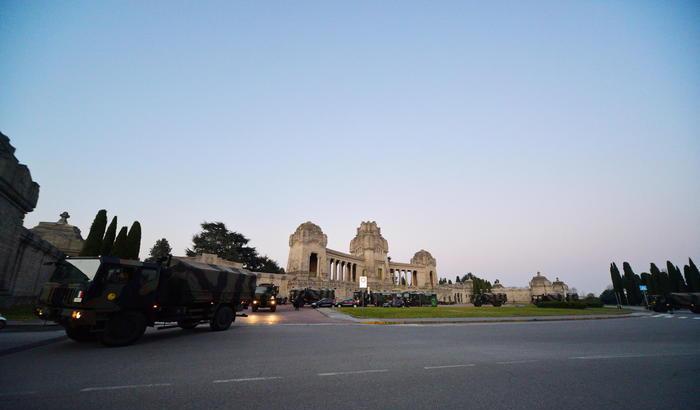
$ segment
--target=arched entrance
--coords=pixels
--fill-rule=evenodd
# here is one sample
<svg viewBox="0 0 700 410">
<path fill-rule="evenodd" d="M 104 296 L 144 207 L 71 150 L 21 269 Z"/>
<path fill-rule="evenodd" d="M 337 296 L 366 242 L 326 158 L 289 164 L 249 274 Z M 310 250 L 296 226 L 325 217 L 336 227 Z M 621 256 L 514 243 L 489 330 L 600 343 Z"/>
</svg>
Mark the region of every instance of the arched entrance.
<svg viewBox="0 0 700 410">
<path fill-rule="evenodd" d="M 314 276 L 313 277 L 317 276 L 318 268 L 318 257 L 316 253 L 311 253 L 309 259 L 309 268 L 310 276 Z"/>
</svg>

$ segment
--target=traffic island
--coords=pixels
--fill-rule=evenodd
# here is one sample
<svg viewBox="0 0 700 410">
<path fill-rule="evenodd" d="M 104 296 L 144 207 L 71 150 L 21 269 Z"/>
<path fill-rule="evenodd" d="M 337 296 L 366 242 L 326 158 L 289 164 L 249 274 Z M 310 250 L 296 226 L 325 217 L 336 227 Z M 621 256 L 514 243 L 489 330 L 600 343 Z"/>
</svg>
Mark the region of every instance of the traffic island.
<svg viewBox="0 0 700 410">
<path fill-rule="evenodd" d="M 343 319 L 362 324 L 425 324 L 458 323 L 509 322 L 540 321 L 605 319 L 633 317 L 646 315 L 646 313 L 635 313 L 630 309 L 602 308 L 570 309 L 540 308 L 533 306 L 473 307 L 460 306 L 458 307 L 421 307 L 399 308 L 383 308 L 377 307 L 355 308 L 323 309 L 323 313 L 335 319 Z"/>
</svg>

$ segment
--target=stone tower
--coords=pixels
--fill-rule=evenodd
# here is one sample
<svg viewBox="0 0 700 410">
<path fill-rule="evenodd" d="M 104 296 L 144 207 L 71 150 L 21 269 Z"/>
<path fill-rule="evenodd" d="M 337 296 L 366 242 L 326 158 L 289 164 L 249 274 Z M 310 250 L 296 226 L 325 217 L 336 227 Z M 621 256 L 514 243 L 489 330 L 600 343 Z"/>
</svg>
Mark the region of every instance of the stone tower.
<svg viewBox="0 0 700 410">
<path fill-rule="evenodd" d="M 295 232 L 289 237 L 289 244 L 290 248 L 286 273 L 295 274 L 307 274 L 311 277 L 323 278 L 327 273 L 324 268 L 326 265 L 326 255 L 327 235 L 324 234 L 319 226 L 309 221 L 307 221 L 298 226 Z"/>
<path fill-rule="evenodd" d="M 420 266 L 421 268 L 417 270 L 417 280 L 418 286 L 433 287 L 436 285 L 438 280 L 436 266 L 436 259 L 427 251 L 423 249 L 415 253 L 411 260 L 411 264 Z"/>
<path fill-rule="evenodd" d="M 381 232 L 375 221 L 361 222 L 361 226 L 357 228 L 357 233 L 354 239 L 350 243 L 350 254 L 364 259 L 364 267 L 363 276 L 367 276 L 369 281 L 374 282 L 383 282 L 390 281 L 388 259 L 388 243 L 386 239 L 382 237 Z"/>
</svg>

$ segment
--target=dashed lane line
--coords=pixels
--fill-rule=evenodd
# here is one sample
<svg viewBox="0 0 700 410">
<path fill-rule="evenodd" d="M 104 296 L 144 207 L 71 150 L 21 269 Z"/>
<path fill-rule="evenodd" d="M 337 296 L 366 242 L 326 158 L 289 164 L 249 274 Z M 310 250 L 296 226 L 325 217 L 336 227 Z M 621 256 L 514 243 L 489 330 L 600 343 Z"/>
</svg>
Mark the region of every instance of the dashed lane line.
<svg viewBox="0 0 700 410">
<path fill-rule="evenodd" d="M 259 381 L 281 379 L 282 379 L 282 377 L 276 376 L 272 377 L 258 377 L 242 378 L 232 379 L 214 380 L 213 383 L 225 383 L 238 382 Z"/>
<path fill-rule="evenodd" d="M 84 388 L 79 391 L 81 392 L 103 391 L 110 390 L 133 389 L 138 388 L 164 387 L 171 386 L 171 383 L 155 383 L 151 384 L 131 385 L 110 386 Z"/>
<path fill-rule="evenodd" d="M 530 363 L 536 362 L 539 360 L 518 360 L 514 361 L 506 361 L 496 362 L 496 364 L 507 365 L 511 364 L 515 364 Z"/>
<path fill-rule="evenodd" d="M 387 372 L 390 370 L 386 369 L 377 369 L 373 370 L 362 370 L 356 371 L 336 372 L 322 373 L 318 373 L 318 376 L 324 377 L 327 376 L 351 375 L 357 374 L 376 373 L 380 373 Z"/>
<path fill-rule="evenodd" d="M 658 357 L 681 356 L 685 356 L 700 355 L 700 353 L 662 353 L 658 354 L 630 354 L 608 355 L 602 355 L 580 356 L 569 357 L 568 360 L 595 360 L 608 359 L 631 358 L 645 358 Z"/>
<path fill-rule="evenodd" d="M 4 393 L 0 393 L 0 397 L 20 396 L 31 395 L 37 394 L 37 392 L 35 391 L 20 391 L 16 392 L 12 392 Z"/>
<path fill-rule="evenodd" d="M 433 366 L 427 366 L 423 368 L 426 370 L 440 369 L 453 368 L 468 367 L 472 367 L 476 365 L 474 364 L 459 364 L 455 365 L 451 365 Z"/>
</svg>

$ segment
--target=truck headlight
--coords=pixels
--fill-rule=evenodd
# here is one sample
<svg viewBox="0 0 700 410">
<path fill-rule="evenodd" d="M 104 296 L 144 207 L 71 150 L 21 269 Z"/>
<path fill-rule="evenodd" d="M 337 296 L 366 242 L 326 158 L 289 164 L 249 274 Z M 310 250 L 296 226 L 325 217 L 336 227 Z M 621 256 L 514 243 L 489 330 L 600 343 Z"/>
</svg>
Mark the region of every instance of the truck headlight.
<svg viewBox="0 0 700 410">
<path fill-rule="evenodd" d="M 255 301 L 254 299 L 253 304 L 257 304 L 258 303 L 256 299 Z"/>
<path fill-rule="evenodd" d="M 81 318 L 81 316 L 82 316 L 80 311 L 73 311 L 71 314 L 72 319 L 76 319 L 76 320 Z"/>
</svg>

